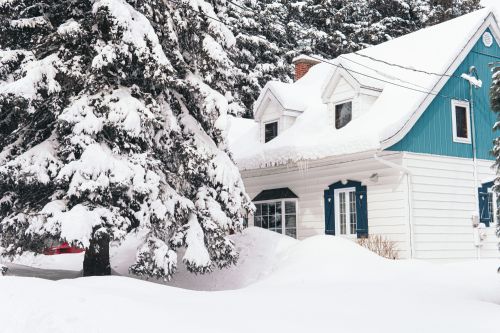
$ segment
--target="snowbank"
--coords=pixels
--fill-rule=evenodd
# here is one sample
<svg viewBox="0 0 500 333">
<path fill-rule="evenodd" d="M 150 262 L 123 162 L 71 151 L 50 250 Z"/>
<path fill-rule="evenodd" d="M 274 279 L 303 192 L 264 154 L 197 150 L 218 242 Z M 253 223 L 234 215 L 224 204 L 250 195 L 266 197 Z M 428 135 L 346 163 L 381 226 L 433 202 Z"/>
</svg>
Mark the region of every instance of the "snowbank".
<svg viewBox="0 0 500 333">
<path fill-rule="evenodd" d="M 236 290 L 207 292 L 181 289 L 124 277 L 83 278 L 53 282 L 34 278 L 4 277 L 0 279 L 0 312 L 2 316 L 2 330 L 10 333 L 67 331 L 76 332 L 133 332 L 142 331 L 229 332 L 349 332 L 419 333 L 424 332 L 495 332 L 500 314 L 500 277 L 496 272 L 499 263 L 492 261 L 469 262 L 447 265 L 439 265 L 415 261 L 394 261 L 383 259 L 345 239 L 329 236 L 312 237 L 300 242 L 265 230 L 251 228 L 233 238 L 241 252 L 241 263 L 232 269 L 195 279 L 181 270 L 171 285 L 210 290 L 240 288 Z M 121 253 L 115 253 L 113 258 L 115 269 L 122 270 L 129 259 L 126 248 L 134 248 L 134 241 L 129 239 Z"/>
</svg>

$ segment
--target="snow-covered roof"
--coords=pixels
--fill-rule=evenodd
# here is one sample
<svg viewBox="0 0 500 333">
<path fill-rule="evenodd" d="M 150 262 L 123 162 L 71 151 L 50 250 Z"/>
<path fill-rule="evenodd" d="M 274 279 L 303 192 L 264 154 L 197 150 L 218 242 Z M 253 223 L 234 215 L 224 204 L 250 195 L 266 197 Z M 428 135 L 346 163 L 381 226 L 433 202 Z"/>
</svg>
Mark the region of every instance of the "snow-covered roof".
<svg viewBox="0 0 500 333">
<path fill-rule="evenodd" d="M 264 87 L 254 106 L 254 114 L 257 119 L 268 94 L 272 95 L 285 110 L 296 111 L 302 112 L 306 110 L 311 102 L 321 97 L 323 82 L 327 77 L 318 69 L 316 65 L 309 70 L 309 73 L 299 80 L 293 83 L 285 83 L 277 81 L 269 81 Z M 320 67 L 324 70 L 326 68 Z M 327 69 L 329 72 L 330 68 Z"/>
<path fill-rule="evenodd" d="M 354 53 L 343 55 L 327 63 L 321 63 L 313 67 L 302 79 L 290 84 L 273 82 L 267 84 L 256 103 L 257 107 L 267 93 L 272 93 L 286 109 L 303 111 L 292 126 L 268 143 L 260 143 L 257 125 L 236 140 L 228 140 L 239 168 L 249 169 L 301 160 L 314 159 L 373 150 L 383 149 L 397 142 L 406 134 L 447 81 L 447 76 L 432 75 L 395 66 L 368 58 L 382 59 L 386 62 L 428 72 L 452 74 L 467 55 L 477 39 L 489 26 L 498 42 L 500 34 L 497 22 L 491 9 L 485 8 L 460 17 L 395 39 Z M 358 83 L 360 87 L 367 87 L 381 92 L 374 104 L 360 116 L 341 129 L 337 130 L 329 125 L 324 95 L 332 78 L 338 73 L 342 73 Z M 229 131 L 242 132 L 236 122 L 249 130 L 252 120 L 234 121 Z"/>
</svg>

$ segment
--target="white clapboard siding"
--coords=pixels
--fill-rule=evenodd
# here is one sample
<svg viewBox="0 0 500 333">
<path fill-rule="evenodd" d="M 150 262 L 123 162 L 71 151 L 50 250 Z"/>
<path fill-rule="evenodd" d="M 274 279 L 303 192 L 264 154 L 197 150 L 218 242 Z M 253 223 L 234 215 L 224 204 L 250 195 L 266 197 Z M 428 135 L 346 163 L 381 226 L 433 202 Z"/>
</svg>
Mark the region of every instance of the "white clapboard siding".
<svg viewBox="0 0 500 333">
<path fill-rule="evenodd" d="M 299 239 L 325 233 L 324 202 L 324 191 L 330 185 L 341 180 L 349 180 L 360 181 L 367 186 L 367 195 L 369 234 L 380 234 L 396 242 L 399 249 L 401 257 L 407 257 L 409 243 L 408 208 L 406 179 L 397 171 L 387 167 L 374 159 L 370 156 L 351 161 L 347 158 L 335 160 L 322 160 L 314 162 L 309 162 L 308 168 L 293 166 L 244 171 L 242 173 L 247 192 L 253 198 L 263 190 L 276 188 L 289 187 L 298 197 L 298 219 L 297 231 Z M 398 164 L 402 164 L 402 153 L 385 153 L 384 158 Z M 368 179 L 377 172 L 379 176 L 378 182 L 374 182 Z M 253 225 L 253 219 L 248 222 Z"/>
<path fill-rule="evenodd" d="M 472 214 L 479 208 L 476 199 L 476 192 L 481 183 L 493 180 L 495 176 L 491 161 L 478 160 L 478 183 L 474 185 L 474 174 L 473 161 L 469 159 L 410 153 L 404 153 L 403 162 L 406 167 L 410 169 L 413 175 L 413 217 L 415 249 L 415 257 L 420 259 L 437 260 L 471 259 L 476 257 L 476 249 L 473 241 Z M 488 237 L 484 242 L 480 253 L 482 257 L 496 258 L 500 257 L 498 249 L 498 239 L 495 235 L 495 227 L 491 226 L 487 231 Z"/>
</svg>

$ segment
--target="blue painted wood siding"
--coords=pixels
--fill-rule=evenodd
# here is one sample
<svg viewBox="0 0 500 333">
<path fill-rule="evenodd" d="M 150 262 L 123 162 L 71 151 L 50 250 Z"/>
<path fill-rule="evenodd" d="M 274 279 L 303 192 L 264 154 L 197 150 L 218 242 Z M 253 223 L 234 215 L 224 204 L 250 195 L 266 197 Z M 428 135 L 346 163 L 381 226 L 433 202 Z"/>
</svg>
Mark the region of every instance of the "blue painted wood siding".
<svg viewBox="0 0 500 333">
<path fill-rule="evenodd" d="M 400 141 L 387 150 L 402 151 L 468 158 L 472 158 L 472 144 L 457 143 L 453 141 L 451 99 L 437 95 L 427 109 L 406 136 Z M 474 89 L 474 108 L 476 133 L 477 155 L 478 159 L 493 159 L 491 152 L 493 146 L 492 142 L 499 132 L 492 129 L 496 121 L 496 116 L 491 110 L 489 99 L 489 90 L 492 80 L 492 73 L 489 64 L 499 60 L 500 52 L 499 46 L 495 40 L 491 47 L 486 47 L 480 38 L 472 50 L 454 74 L 459 77 L 464 73 L 468 73 L 471 66 L 475 66 L 483 83 L 482 88 Z M 459 100 L 470 100 L 469 82 L 461 78 L 451 77 L 442 89 L 440 94 Z M 495 55 L 493 57 L 487 55 Z"/>
</svg>

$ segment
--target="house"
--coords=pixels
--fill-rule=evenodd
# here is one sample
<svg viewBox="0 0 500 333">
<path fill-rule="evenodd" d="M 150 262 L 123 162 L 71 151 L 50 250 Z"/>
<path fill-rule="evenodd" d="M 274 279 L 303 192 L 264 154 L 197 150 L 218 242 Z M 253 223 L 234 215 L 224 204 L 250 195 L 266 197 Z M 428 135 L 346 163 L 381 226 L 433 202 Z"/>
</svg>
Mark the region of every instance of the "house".
<svg viewBox="0 0 500 333">
<path fill-rule="evenodd" d="M 491 190 L 495 176 L 492 142 L 499 135 L 492 130 L 496 117 L 489 106 L 489 88 L 491 84 L 491 64 L 500 59 L 500 31 L 496 17 L 488 8 L 478 11 L 330 61 L 320 61 L 315 57 L 300 57 L 295 59 L 296 79 L 294 83 L 268 82 L 254 106 L 254 120 L 231 118 L 227 132 L 229 144 L 236 162 L 241 171 L 246 188 L 256 206 L 256 213 L 249 218 L 249 225 L 258 226 L 301 239 L 318 234 L 335 235 L 354 239 L 371 235 L 381 235 L 397 243 L 401 258 L 414 258 L 431 260 L 450 260 L 480 257 L 499 258 L 498 239 L 495 234 L 497 198 Z"/>
</svg>

